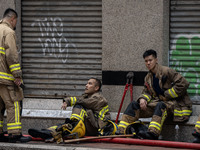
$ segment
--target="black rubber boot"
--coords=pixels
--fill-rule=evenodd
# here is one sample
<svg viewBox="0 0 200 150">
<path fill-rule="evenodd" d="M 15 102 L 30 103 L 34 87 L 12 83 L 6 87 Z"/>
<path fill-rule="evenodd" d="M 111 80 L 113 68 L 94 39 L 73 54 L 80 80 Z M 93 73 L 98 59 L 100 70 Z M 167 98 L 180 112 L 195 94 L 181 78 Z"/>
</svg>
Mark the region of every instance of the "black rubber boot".
<svg viewBox="0 0 200 150">
<path fill-rule="evenodd" d="M 121 134 L 119 130 L 118 129 L 115 133 L 115 135 L 122 135 L 122 132 Z"/>
<path fill-rule="evenodd" d="M 146 131 L 148 132 L 143 131 L 139 131 L 138 134 L 138 136 L 144 139 L 157 140 L 158 140 L 158 136 L 152 132 Z"/>
<path fill-rule="evenodd" d="M 193 143 L 200 143 L 200 138 L 199 137 L 195 137 L 195 140 L 194 138 Z"/>
<path fill-rule="evenodd" d="M 195 131 L 191 134 L 196 138 L 193 140 L 193 143 L 200 143 L 200 133 L 196 132 L 196 130 L 193 130 Z"/>
<path fill-rule="evenodd" d="M 29 135 L 31 135 L 33 137 L 37 138 L 48 139 L 53 137 L 50 130 L 41 130 L 33 129 L 29 129 L 28 131 Z"/>
<path fill-rule="evenodd" d="M 0 133 L 0 142 L 8 142 L 8 136 L 4 136 L 4 133 Z"/>
<path fill-rule="evenodd" d="M 8 138 L 8 142 L 11 143 L 21 142 L 22 143 L 26 143 L 32 140 L 32 138 L 30 137 L 25 137 L 21 135 L 15 135 L 9 134 Z"/>
</svg>

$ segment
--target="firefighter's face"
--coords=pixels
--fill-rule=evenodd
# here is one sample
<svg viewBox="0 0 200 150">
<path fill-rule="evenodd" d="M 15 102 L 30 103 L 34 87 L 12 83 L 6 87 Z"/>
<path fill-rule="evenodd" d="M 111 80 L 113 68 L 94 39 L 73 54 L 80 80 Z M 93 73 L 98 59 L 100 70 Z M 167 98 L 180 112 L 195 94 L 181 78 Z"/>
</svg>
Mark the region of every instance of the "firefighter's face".
<svg viewBox="0 0 200 150">
<path fill-rule="evenodd" d="M 99 88 L 96 84 L 96 80 L 94 79 L 89 79 L 86 85 L 85 90 L 85 94 L 90 94 L 88 95 L 93 94 L 98 91 Z"/>
<path fill-rule="evenodd" d="M 144 61 L 145 59 L 145 64 L 148 70 L 151 71 L 154 69 L 157 63 L 157 58 L 156 58 L 152 55 L 146 57 L 145 57 Z"/>
<path fill-rule="evenodd" d="M 16 29 L 17 22 L 17 18 L 13 16 L 11 19 L 11 24 L 14 30 Z"/>
</svg>

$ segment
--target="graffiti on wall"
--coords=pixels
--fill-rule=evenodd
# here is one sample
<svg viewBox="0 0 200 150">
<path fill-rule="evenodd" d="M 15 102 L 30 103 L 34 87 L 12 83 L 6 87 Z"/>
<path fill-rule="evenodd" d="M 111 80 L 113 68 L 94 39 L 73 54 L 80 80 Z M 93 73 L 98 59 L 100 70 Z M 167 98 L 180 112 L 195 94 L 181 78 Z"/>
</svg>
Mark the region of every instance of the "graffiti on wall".
<svg viewBox="0 0 200 150">
<path fill-rule="evenodd" d="M 40 35 L 40 36 L 38 39 L 42 47 L 43 55 L 45 56 L 49 56 L 61 59 L 62 62 L 65 63 L 67 62 L 70 54 L 69 52 L 70 50 L 74 50 L 75 53 L 79 53 L 77 51 L 76 45 L 72 43 L 71 43 L 64 37 L 63 32 L 64 32 L 63 23 L 62 19 L 58 17 L 50 17 L 52 18 L 47 18 L 39 19 L 35 20 L 31 25 L 33 27 L 39 27 Z"/>
<path fill-rule="evenodd" d="M 200 84 L 199 86 L 200 80 L 200 33 L 199 35 L 195 34 L 180 34 L 174 39 L 177 39 L 171 42 L 173 42 L 173 46 L 171 47 L 170 56 L 170 67 L 181 73 L 190 83 L 190 88 L 189 86 L 188 92 L 193 100 L 196 100 L 200 98 Z"/>
</svg>

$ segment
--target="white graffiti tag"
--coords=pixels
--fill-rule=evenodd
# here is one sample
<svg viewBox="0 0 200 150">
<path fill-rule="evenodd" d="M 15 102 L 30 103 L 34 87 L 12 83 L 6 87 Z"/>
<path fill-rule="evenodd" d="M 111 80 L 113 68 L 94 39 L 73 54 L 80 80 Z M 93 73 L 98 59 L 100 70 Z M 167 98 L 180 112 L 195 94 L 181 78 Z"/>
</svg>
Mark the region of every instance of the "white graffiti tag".
<svg viewBox="0 0 200 150">
<path fill-rule="evenodd" d="M 39 27 L 40 33 L 41 33 L 41 37 L 38 38 L 38 40 L 41 44 L 44 57 L 45 56 L 53 56 L 53 57 L 61 59 L 63 63 L 66 63 L 69 57 L 69 51 L 72 50 L 76 53 L 77 53 L 77 49 L 75 44 L 70 43 L 63 35 L 63 31 L 64 31 L 63 27 L 63 23 L 61 18 L 57 17 L 53 18 L 52 17 L 50 18 L 38 19 L 33 23 L 30 25 L 33 27 Z"/>
</svg>

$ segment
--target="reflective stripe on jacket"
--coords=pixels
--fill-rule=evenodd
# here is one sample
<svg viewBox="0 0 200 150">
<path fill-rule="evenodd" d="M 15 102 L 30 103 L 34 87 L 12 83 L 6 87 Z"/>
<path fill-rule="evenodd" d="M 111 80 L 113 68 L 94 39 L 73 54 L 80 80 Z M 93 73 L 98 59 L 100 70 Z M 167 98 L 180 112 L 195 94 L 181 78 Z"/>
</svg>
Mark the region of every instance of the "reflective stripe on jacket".
<svg viewBox="0 0 200 150">
<path fill-rule="evenodd" d="M 80 97 L 69 97 L 64 99 L 67 104 L 67 106 L 73 106 L 77 104 L 77 105 L 81 105 L 86 110 L 92 110 L 93 114 L 97 117 L 99 118 L 99 124 L 103 124 L 100 122 L 103 122 L 108 119 L 110 119 L 110 115 L 108 106 L 108 102 L 99 92 L 95 93 L 89 97 L 87 94 L 84 94 Z"/>
<path fill-rule="evenodd" d="M 17 50 L 16 41 L 16 37 L 15 32 L 10 24 L 6 22 L 1 20 L 0 23 L 0 61 L 1 59 L 0 68 L 0 84 L 11 85 L 15 84 L 14 83 L 14 78 L 23 76 L 22 75 L 22 73 L 19 61 L 19 58 Z"/>
<path fill-rule="evenodd" d="M 189 88 L 189 84 L 186 79 L 177 72 L 174 70 L 168 67 L 162 66 L 157 64 L 157 72 L 155 76 L 159 79 L 159 84 L 160 88 L 164 91 L 164 95 L 156 95 L 156 93 L 153 88 L 153 76 L 152 72 L 150 72 L 146 75 L 145 80 L 144 79 L 145 85 L 143 91 L 138 100 L 141 98 L 143 98 L 149 103 L 153 102 L 154 100 L 171 101 L 174 103 L 174 121 L 181 122 L 185 121 L 188 119 L 192 112 L 192 103 L 189 97 L 187 91 L 188 86 Z"/>
</svg>

